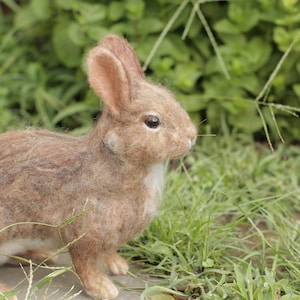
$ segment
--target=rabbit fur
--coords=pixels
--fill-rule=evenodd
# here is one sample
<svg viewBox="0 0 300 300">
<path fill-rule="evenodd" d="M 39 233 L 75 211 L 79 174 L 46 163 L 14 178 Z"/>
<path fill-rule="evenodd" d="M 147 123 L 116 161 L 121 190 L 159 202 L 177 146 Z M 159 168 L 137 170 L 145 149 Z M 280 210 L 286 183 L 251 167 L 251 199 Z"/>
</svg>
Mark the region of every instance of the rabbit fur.
<svg viewBox="0 0 300 300">
<path fill-rule="evenodd" d="M 128 269 L 128 263 L 116 253 L 119 246 L 127 242 L 142 231 L 153 218 L 162 197 L 164 182 L 164 162 L 187 154 L 195 142 L 196 130 L 188 115 L 178 103 L 167 89 L 146 81 L 138 59 L 133 49 L 126 40 L 114 35 L 108 35 L 89 52 L 87 59 L 87 72 L 90 85 L 97 95 L 101 97 L 104 103 L 102 114 L 92 130 L 85 136 L 77 137 L 41 130 L 28 129 L 24 131 L 7 132 L 0 135 L 0 264 L 6 263 L 10 256 L 41 248 L 56 249 L 63 246 L 67 247 L 74 267 L 86 292 L 95 299 L 114 299 L 118 294 L 118 290 L 105 274 L 106 267 L 114 274 L 125 274 Z"/>
</svg>

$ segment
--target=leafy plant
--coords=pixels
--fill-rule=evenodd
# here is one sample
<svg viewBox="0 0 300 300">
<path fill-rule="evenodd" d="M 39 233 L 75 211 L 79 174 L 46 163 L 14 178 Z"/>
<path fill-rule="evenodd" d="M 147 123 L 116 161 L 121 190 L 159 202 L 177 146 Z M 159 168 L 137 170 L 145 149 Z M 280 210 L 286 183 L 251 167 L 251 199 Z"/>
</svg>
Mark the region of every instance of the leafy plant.
<svg viewBox="0 0 300 300">
<path fill-rule="evenodd" d="M 0 106 L 3 116 L 0 122 L 0 130 L 27 125 L 77 129 L 77 133 L 85 132 L 92 124 L 92 118 L 98 111 L 98 101 L 92 93 L 88 92 L 84 68 L 85 53 L 95 43 L 108 33 L 114 33 L 126 36 L 134 46 L 148 74 L 156 81 L 162 81 L 172 89 L 181 103 L 198 123 L 203 119 L 207 120 L 204 126 L 215 132 L 222 130 L 222 122 L 226 121 L 234 131 L 243 132 L 249 135 L 261 135 L 264 128 L 269 140 L 277 140 L 282 136 L 290 141 L 299 139 L 299 119 L 289 117 L 299 111 L 300 89 L 299 85 L 300 71 L 298 60 L 300 48 L 299 13 L 297 1 L 275 0 L 233 1 L 209 1 L 191 0 L 179 1 L 159 0 L 153 1 L 145 0 L 107 1 L 82 0 L 50 1 L 27 0 L 20 3 L 11 0 L 2 0 L 0 39 L 0 79 L 2 84 L 0 88 Z M 278 64 L 278 71 L 268 80 Z M 280 64 L 285 52 L 289 53 Z"/>
<path fill-rule="evenodd" d="M 123 248 L 124 255 L 143 264 L 147 271 L 162 278 L 158 285 L 172 290 L 183 292 L 191 299 L 298 299 L 300 295 L 299 252 L 299 185 L 300 179 L 298 170 L 300 166 L 299 155 L 299 147 L 281 146 L 273 153 L 265 146 L 249 144 L 245 139 L 227 138 L 214 138 L 210 142 L 204 137 L 195 157 L 191 157 L 175 171 L 169 174 L 164 202 L 158 215 L 143 235 Z M 143 294 L 155 293 L 155 287 L 150 287 Z M 158 287 L 156 292 L 161 292 Z"/>
</svg>

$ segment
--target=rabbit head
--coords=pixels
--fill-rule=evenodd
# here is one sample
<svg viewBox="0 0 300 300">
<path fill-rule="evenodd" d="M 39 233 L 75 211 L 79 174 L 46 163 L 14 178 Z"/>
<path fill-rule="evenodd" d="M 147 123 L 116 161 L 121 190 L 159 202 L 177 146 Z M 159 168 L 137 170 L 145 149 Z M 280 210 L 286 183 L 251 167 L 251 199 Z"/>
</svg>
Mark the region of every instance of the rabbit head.
<svg viewBox="0 0 300 300">
<path fill-rule="evenodd" d="M 105 105 L 101 119 L 97 126 L 101 128 L 103 143 L 108 150 L 127 162 L 151 164 L 180 157 L 188 153 L 195 142 L 196 136 L 196 130 L 188 115 L 168 90 L 160 86 L 147 82 L 135 52 L 126 40 L 116 36 L 110 35 L 103 39 L 100 44 L 90 51 L 87 61 L 88 76 L 91 87 L 102 99 Z"/>
</svg>

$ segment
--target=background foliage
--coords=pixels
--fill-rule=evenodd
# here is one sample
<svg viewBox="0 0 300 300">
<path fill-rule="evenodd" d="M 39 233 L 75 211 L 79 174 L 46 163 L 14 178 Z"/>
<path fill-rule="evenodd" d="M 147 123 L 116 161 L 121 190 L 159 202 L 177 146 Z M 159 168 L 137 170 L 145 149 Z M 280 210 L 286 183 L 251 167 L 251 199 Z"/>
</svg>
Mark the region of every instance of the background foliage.
<svg viewBox="0 0 300 300">
<path fill-rule="evenodd" d="M 22 1 L 0 0 L 1 5 L 0 16 L 0 131 L 30 125 L 35 126 L 70 128 L 78 134 L 88 129 L 99 110 L 99 102 L 87 86 L 84 66 L 85 54 L 100 38 L 109 33 L 116 33 L 127 37 L 134 46 L 150 77 L 155 81 L 162 82 L 173 90 L 179 100 L 197 122 L 204 121 L 200 127 L 207 132 L 219 133 L 227 129 L 260 138 L 265 130 L 273 140 L 278 140 L 281 132 L 285 139 L 291 141 L 300 139 L 300 120 L 290 115 L 300 111 L 300 42 L 300 2 L 296 0 L 233 0 L 229 1 L 149 0 L 102 1 L 92 0 L 27 0 Z"/>
<path fill-rule="evenodd" d="M 280 299 L 299 299 L 299 147 L 287 147 L 280 145 L 274 154 L 264 147 L 254 148 L 247 142 L 248 137 L 264 138 L 265 133 L 274 141 L 280 139 L 279 132 L 287 141 L 300 141 L 300 119 L 291 115 L 300 112 L 300 0 L 232 0 L 228 1 L 198 0 L 128 0 L 121 1 L 71 0 L 0 0 L 0 131 L 24 127 L 28 125 L 72 130 L 75 135 L 88 130 L 99 111 L 99 101 L 89 89 L 85 73 L 85 54 L 102 37 L 111 32 L 126 36 L 135 48 L 149 76 L 156 82 L 162 82 L 173 90 L 178 99 L 199 125 L 200 132 L 224 135 L 212 143 L 204 141 L 200 149 L 188 162 L 189 172 L 184 171 L 185 165 L 170 174 L 164 203 L 159 216 L 140 238 L 125 246 L 123 252 L 133 259 L 145 258 L 154 272 L 166 277 L 166 286 L 172 290 L 184 287 L 186 294 L 205 299 Z M 229 138 L 229 132 L 235 137 L 235 142 Z"/>
</svg>

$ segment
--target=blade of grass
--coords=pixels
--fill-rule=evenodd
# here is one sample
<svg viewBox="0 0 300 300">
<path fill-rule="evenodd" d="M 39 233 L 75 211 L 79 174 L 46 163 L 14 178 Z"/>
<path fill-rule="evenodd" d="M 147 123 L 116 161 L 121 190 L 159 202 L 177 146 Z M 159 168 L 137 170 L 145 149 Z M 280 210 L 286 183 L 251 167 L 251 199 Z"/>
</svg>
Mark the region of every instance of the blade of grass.
<svg viewBox="0 0 300 300">
<path fill-rule="evenodd" d="M 3 3 L 7 6 L 15 13 L 19 10 L 19 6 L 18 6 L 16 1 L 10 0 L 1 0 L 0 3 L 2 2 Z"/>
<path fill-rule="evenodd" d="M 267 81 L 261 91 L 255 99 L 256 103 L 257 102 L 263 98 L 265 94 L 272 84 L 273 81 L 276 76 L 281 68 L 284 62 L 297 42 L 300 40 L 300 33 L 296 35 L 296 36 L 291 43 L 288 48 L 284 53 Z"/>
<path fill-rule="evenodd" d="M 258 103 L 256 102 L 255 101 L 255 105 L 258 113 L 263 125 L 264 130 L 267 140 L 268 143 L 271 150 L 274 152 L 274 148 L 273 145 L 269 132 L 269 130 L 266 123 L 265 119 Z"/>
<path fill-rule="evenodd" d="M 184 41 L 190 29 L 193 21 L 195 17 L 196 13 L 196 12 L 195 8 L 193 8 L 190 13 L 188 20 L 186 24 L 183 32 L 181 37 Z"/>
<path fill-rule="evenodd" d="M 270 112 L 272 117 L 272 121 L 273 120 L 276 131 L 282 143 L 285 143 L 285 141 L 282 135 L 276 119 L 272 106 L 269 106 Z"/>
<path fill-rule="evenodd" d="M 222 70 L 224 73 L 227 80 L 231 79 L 231 77 L 226 67 L 225 63 L 221 54 L 218 47 L 216 40 L 210 27 L 205 17 L 200 8 L 200 3 L 202 2 L 201 0 L 195 3 L 194 4 L 194 9 L 196 12 L 201 22 L 205 29 L 210 41 L 218 59 L 221 66 Z"/>
<path fill-rule="evenodd" d="M 25 275 L 28 281 L 28 286 L 26 292 L 26 294 L 24 300 L 29 300 L 33 282 L 33 276 L 32 263 L 30 259 L 29 264 L 29 276 L 25 271 L 23 267 L 22 268 L 23 272 Z"/>
<path fill-rule="evenodd" d="M 171 289 L 160 286 L 152 286 L 147 288 L 146 288 L 141 295 L 141 300 L 144 300 L 149 299 L 148 297 L 154 294 L 160 293 L 164 293 L 172 295 L 176 295 L 181 297 L 185 297 L 185 295 L 179 292 L 172 290 Z"/>
<path fill-rule="evenodd" d="M 189 0 L 184 0 L 178 7 L 172 16 L 163 30 L 159 36 L 157 40 L 151 50 L 149 54 L 144 63 L 143 68 L 144 72 L 147 69 L 150 63 L 156 52 L 163 40 L 164 39 L 174 23 L 181 13 L 185 8 L 189 2 Z"/>
</svg>

